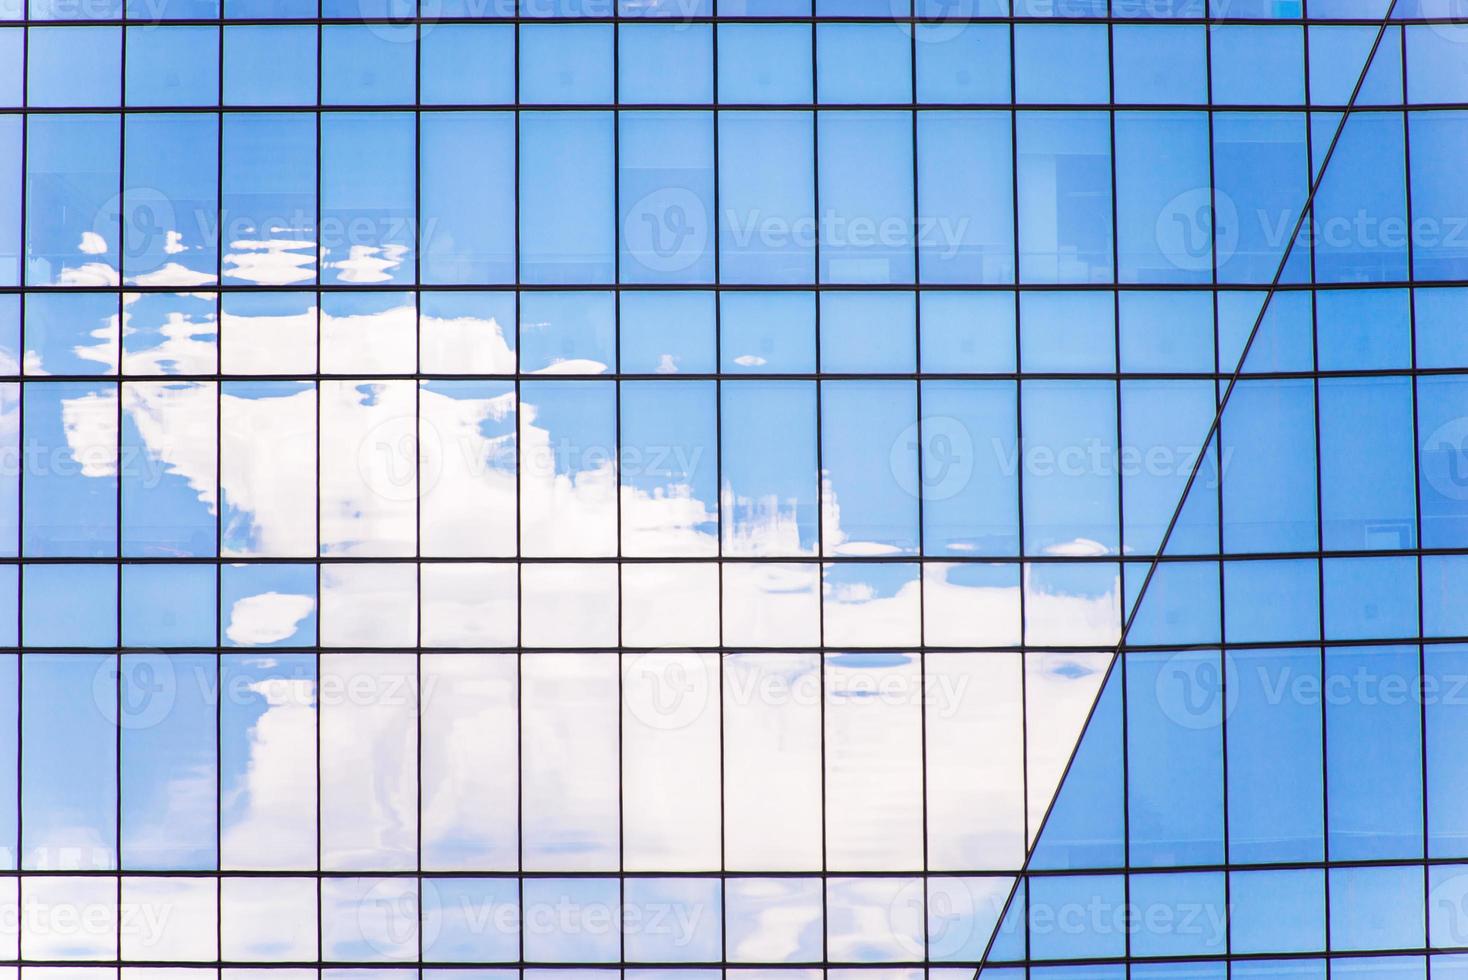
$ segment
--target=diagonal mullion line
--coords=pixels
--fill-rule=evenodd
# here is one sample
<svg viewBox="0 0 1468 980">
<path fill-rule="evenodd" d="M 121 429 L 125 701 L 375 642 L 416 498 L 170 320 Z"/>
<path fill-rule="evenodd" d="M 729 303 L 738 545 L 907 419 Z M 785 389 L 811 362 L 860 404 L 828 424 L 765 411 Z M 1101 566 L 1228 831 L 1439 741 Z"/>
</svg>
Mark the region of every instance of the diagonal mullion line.
<svg viewBox="0 0 1468 980">
<path fill-rule="evenodd" d="M 1025 858 L 996 921 L 994 929 L 975 970 L 975 980 L 988 961 L 1007 913 L 1028 873 L 1035 853 L 1115 668 L 1123 653 L 1129 633 L 1207 456 L 1207 450 L 1217 436 L 1226 407 L 1239 380 L 1274 295 L 1278 290 L 1301 231 L 1310 214 L 1348 120 L 1355 107 L 1375 57 L 1393 17 L 1398 0 L 1391 0 L 1377 27 L 1376 35 L 1316 173 L 1312 175 L 1308 194 L 1295 223 L 1257 314 L 1201 444 L 1203 448 L 1193 465 L 1155 553 L 1147 564 L 1147 569 L 1112 652 L 1093 701 L 1065 764 L 1032 843 L 1027 843 Z M 1307 105 L 1305 112 L 1307 131 L 1310 124 L 1310 109 Z M 1319 285 L 1312 281 L 1311 289 Z"/>
</svg>

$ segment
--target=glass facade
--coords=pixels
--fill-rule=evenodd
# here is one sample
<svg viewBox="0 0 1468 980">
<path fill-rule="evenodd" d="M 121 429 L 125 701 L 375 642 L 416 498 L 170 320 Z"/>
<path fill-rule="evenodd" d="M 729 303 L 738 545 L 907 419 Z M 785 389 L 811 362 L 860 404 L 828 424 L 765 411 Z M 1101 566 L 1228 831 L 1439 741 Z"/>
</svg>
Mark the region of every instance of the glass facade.
<svg viewBox="0 0 1468 980">
<path fill-rule="evenodd" d="M 0 974 L 22 980 L 786 980 L 1468 979 L 1468 7 L 1439 0 L 221 0 L 0 0 Z"/>
</svg>

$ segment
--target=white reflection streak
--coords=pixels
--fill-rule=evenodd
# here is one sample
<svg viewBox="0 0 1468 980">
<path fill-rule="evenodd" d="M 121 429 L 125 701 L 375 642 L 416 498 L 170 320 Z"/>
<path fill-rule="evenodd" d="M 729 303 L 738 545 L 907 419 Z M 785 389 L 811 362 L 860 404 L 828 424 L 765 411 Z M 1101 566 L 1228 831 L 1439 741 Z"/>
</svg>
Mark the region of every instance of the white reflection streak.
<svg viewBox="0 0 1468 980">
<path fill-rule="evenodd" d="M 222 826 L 222 857 L 225 867 L 251 869 L 315 867 L 317 838 L 313 827 L 302 825 L 302 814 L 311 810 L 316 782 L 315 766 L 316 712 L 313 706 L 315 686 L 309 679 L 277 677 L 248 684 L 246 690 L 265 699 L 267 707 L 248 731 L 248 760 L 238 784 L 225 794 L 220 807 L 224 813 L 239 805 L 242 812 Z"/>
<path fill-rule="evenodd" d="M 421 320 L 421 355 L 424 369 L 454 373 L 481 374 L 512 374 L 516 368 L 516 356 L 513 348 L 506 338 L 506 331 L 495 318 L 482 318 L 466 316 L 445 318 L 422 315 Z"/>
<path fill-rule="evenodd" d="M 314 278 L 313 268 L 316 257 L 316 243 L 307 239 L 274 238 L 265 240 L 241 239 L 230 243 L 231 250 L 224 257 L 226 275 L 260 285 L 285 285 L 309 281 Z"/>
<path fill-rule="evenodd" d="M 294 636 L 300 622 L 313 610 L 315 603 L 311 596 L 271 591 L 241 598 L 232 604 L 228 617 L 225 635 L 233 643 L 244 646 L 274 643 Z"/>
<path fill-rule="evenodd" d="M 388 244 L 380 246 L 359 244 L 350 246 L 348 256 L 342 259 L 323 263 L 327 269 L 336 269 L 338 281 L 355 284 L 367 284 L 389 282 L 393 280 L 392 273 L 401 266 L 409 251 L 407 246 L 400 244 Z"/>
</svg>

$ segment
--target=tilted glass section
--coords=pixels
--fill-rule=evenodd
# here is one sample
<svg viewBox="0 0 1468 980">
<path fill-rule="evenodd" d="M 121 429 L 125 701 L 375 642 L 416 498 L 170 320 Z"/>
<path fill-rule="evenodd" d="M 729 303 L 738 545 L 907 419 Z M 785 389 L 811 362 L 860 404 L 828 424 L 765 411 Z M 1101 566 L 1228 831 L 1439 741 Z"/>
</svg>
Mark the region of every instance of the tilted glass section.
<svg viewBox="0 0 1468 980">
<path fill-rule="evenodd" d="M 1456 25 L 1389 26 L 1364 78 L 1355 111 L 1311 116 L 1310 154 L 1319 192 L 1285 268 L 1308 256 L 1310 290 L 1276 290 L 1219 421 L 1215 483 L 1196 482 L 1179 506 L 1178 534 L 1170 540 L 993 943 L 983 978 L 1048 974 L 1084 977 L 1453 976 L 1467 968 L 1454 885 L 1460 777 L 1449 745 L 1464 716 L 1455 694 L 1458 598 L 1450 578 L 1458 542 L 1442 523 L 1456 508 L 1457 443 L 1443 433 L 1456 414 L 1442 399 L 1466 362 L 1440 342 L 1457 287 L 1420 264 L 1442 245 L 1429 230 L 1442 220 L 1418 210 L 1419 190 L 1440 180 L 1419 157 L 1417 125 L 1432 114 L 1376 108 L 1433 86 L 1423 49 L 1464 40 Z M 1185 544 L 1188 513 L 1213 513 L 1216 545 L 1201 549 Z"/>
</svg>

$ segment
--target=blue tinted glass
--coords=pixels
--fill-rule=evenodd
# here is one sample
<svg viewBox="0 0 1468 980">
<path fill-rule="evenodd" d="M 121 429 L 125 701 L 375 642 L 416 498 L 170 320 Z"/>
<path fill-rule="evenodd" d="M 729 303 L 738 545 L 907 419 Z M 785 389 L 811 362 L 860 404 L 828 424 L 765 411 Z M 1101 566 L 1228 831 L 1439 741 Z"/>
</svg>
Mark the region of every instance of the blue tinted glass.
<svg viewBox="0 0 1468 980">
<path fill-rule="evenodd" d="M 710 292 L 624 292 L 620 294 L 619 344 L 621 370 L 628 373 L 711 373 L 718 370 L 716 362 L 716 296 Z"/>
<path fill-rule="evenodd" d="M 1421 712 L 1416 694 L 1420 683 L 1418 650 L 1405 647 L 1328 649 L 1326 656 L 1326 690 L 1331 692 L 1326 708 L 1329 849 L 1331 856 L 1346 860 L 1421 857 L 1422 851 Z M 1330 602 L 1331 573 L 1327 562 L 1327 610 Z"/>
<path fill-rule="evenodd" d="M 912 35 L 901 25 L 873 24 L 823 24 L 818 26 L 816 36 L 818 101 L 830 103 L 860 103 L 909 102 L 912 97 Z"/>
<path fill-rule="evenodd" d="M 715 262 L 711 225 L 715 213 L 713 159 L 714 130 L 713 113 L 675 112 L 624 112 L 619 115 L 619 135 L 620 267 L 622 282 L 713 282 Z"/>
<path fill-rule="evenodd" d="M 1214 368 L 1213 309 L 1210 295 L 1202 292 L 1124 292 L 1119 295 L 1120 340 L 1121 369 L 1125 371 L 1172 372 L 1208 372 Z"/>
<path fill-rule="evenodd" d="M 121 102 L 121 29 L 113 27 L 35 27 L 30 29 L 27 56 L 28 92 L 29 104 L 38 107 L 115 106 Z"/>
<path fill-rule="evenodd" d="M 1407 378 L 1373 378 L 1353 380 L 1322 380 L 1320 387 L 1321 488 L 1324 548 L 1349 550 L 1409 548 L 1415 546 L 1416 490 L 1413 477 L 1414 451 L 1410 435 L 1412 428 L 1412 385 Z"/>
<path fill-rule="evenodd" d="M 1410 26 L 1405 28 L 1407 57 L 1407 81 L 1409 100 L 1414 103 L 1442 103 L 1461 102 L 1468 91 L 1468 73 L 1460 56 L 1459 44 L 1463 38 L 1460 24 L 1445 28 L 1441 25 L 1431 26 Z"/>
<path fill-rule="evenodd" d="M 1317 562 L 1304 560 L 1225 561 L 1225 627 L 1230 640 L 1240 642 L 1275 642 L 1318 639 L 1320 635 L 1318 603 L 1319 573 Z M 1280 595 L 1296 596 L 1296 601 L 1289 603 L 1270 602 L 1270 598 Z"/>
<path fill-rule="evenodd" d="M 521 277 L 530 282 L 610 282 L 613 278 L 614 213 L 613 208 L 613 136 L 610 112 L 556 112 L 552 113 L 525 113 L 520 116 L 520 150 L 519 237 Z"/>
<path fill-rule="evenodd" d="M 722 281 L 732 283 L 813 283 L 817 229 L 813 178 L 815 147 L 812 115 L 807 112 L 722 112 L 719 118 L 719 247 Z M 843 160 L 843 170 L 855 181 L 859 161 Z"/>
<path fill-rule="evenodd" d="M 141 28 L 127 28 L 127 59 L 125 93 L 125 103 L 132 106 L 196 106 L 217 104 L 219 97 L 218 28 L 201 26 L 152 26 Z"/>
<path fill-rule="evenodd" d="M 1214 253 L 1207 235 L 1195 233 L 1205 222 L 1199 221 L 1199 210 L 1214 207 L 1207 190 L 1210 172 L 1207 117 L 1200 113 L 1118 112 L 1115 125 L 1117 181 L 1116 194 L 1119 279 L 1129 282 L 1208 282 L 1212 277 Z"/>
<path fill-rule="evenodd" d="M 706 24 L 652 24 L 624 24 L 618 31 L 619 100 L 625 103 L 707 103 L 713 101 L 712 43 L 713 27 Z"/>
<path fill-rule="evenodd" d="M 1020 292 L 1021 366 L 1026 372 L 1108 372 L 1114 370 L 1116 343 L 1114 294 L 1110 292 L 1080 292 L 1048 293 Z"/>
<path fill-rule="evenodd" d="M 1324 947 L 1326 927 L 1324 910 L 1325 884 L 1323 872 L 1316 870 L 1230 872 L 1232 942 L 1235 952 L 1267 952 L 1276 953 L 1316 951 Z"/>
<path fill-rule="evenodd" d="M 28 646 L 53 647 L 110 647 L 117 643 L 117 566 L 101 564 L 68 564 L 64 565 L 27 565 L 23 573 L 22 640 Z"/>
<path fill-rule="evenodd" d="M 1115 97 L 1118 102 L 1154 104 L 1208 102 L 1205 49 L 1207 41 L 1203 28 L 1199 26 L 1165 25 L 1117 25 L 1112 32 L 1113 56 L 1115 63 Z"/>
<path fill-rule="evenodd" d="M 1468 267 L 1468 242 L 1464 238 L 1462 217 L 1468 194 L 1461 182 L 1450 177 L 1454 157 L 1453 140 L 1468 117 L 1457 111 L 1410 114 L 1411 140 L 1411 182 L 1413 201 L 1414 272 L 1419 279 L 1459 279 Z"/>
<path fill-rule="evenodd" d="M 1468 319 L 1468 290 L 1453 288 L 1414 289 L 1415 328 L 1418 365 L 1422 367 L 1468 367 L 1468 332 L 1460 328 Z"/>
<path fill-rule="evenodd" d="M 1316 317 L 1320 366 L 1322 370 L 1340 370 L 1409 367 L 1412 361 L 1409 293 L 1405 290 L 1348 289 L 1344 290 L 1322 290 L 1316 294 Z M 1417 330 L 1420 338 L 1424 326 L 1423 319 L 1419 314 Z"/>
<path fill-rule="evenodd" d="M 1229 654 L 1227 680 L 1200 690 L 1209 696 L 1198 703 L 1228 696 L 1230 707 L 1227 730 L 1230 856 L 1236 861 L 1250 863 L 1319 860 L 1324 852 L 1324 837 L 1322 657 L 1316 649 L 1233 651 Z"/>
<path fill-rule="evenodd" d="M 896 373 L 915 370 L 915 298 L 912 293 L 897 292 L 867 293 L 853 292 L 823 293 L 820 300 L 821 370 L 832 372 L 869 372 Z"/>
<path fill-rule="evenodd" d="M 438 24 L 430 31 L 423 32 L 420 42 L 421 99 L 424 104 L 510 103 L 514 101 L 515 80 L 513 55 L 514 43 L 514 27 L 510 25 L 460 24 Z"/>
<path fill-rule="evenodd" d="M 231 26 L 224 29 L 224 103 L 231 105 L 299 105 L 315 103 L 317 94 L 317 28 L 303 26 Z"/>
<path fill-rule="evenodd" d="M 1017 116 L 1019 198 L 1033 205 L 1021 213 L 1019 225 L 1020 280 L 1029 283 L 1066 283 L 1108 281 L 1112 275 L 1111 144 L 1109 119 L 1102 113 L 1027 113 Z"/>
<path fill-rule="evenodd" d="M 922 441 L 924 546 L 930 554 L 971 555 L 1012 555 L 1018 553 L 1018 474 L 1014 467 L 1005 464 L 1017 454 L 1017 423 L 1013 382 L 931 381 L 922 383 L 923 412 Z"/>
<path fill-rule="evenodd" d="M 321 38 L 322 102 L 329 104 L 401 104 L 414 102 L 414 47 L 411 36 L 398 36 L 393 29 L 376 26 L 330 25 L 323 28 Z"/>
<path fill-rule="evenodd" d="M 122 643 L 128 646 L 207 647 L 215 644 L 217 603 L 215 596 L 215 571 L 207 565 L 160 565 L 124 565 L 122 583 Z"/>
<path fill-rule="evenodd" d="M 1314 104 L 1345 105 L 1349 100 L 1379 32 L 1370 26 L 1330 27 L 1311 26 L 1308 33 L 1310 64 L 1310 96 Z M 1384 34 L 1356 100 L 1357 105 L 1398 104 L 1402 101 L 1402 49 L 1399 29 L 1393 28 Z"/>
<path fill-rule="evenodd" d="M 1330 935 L 1333 948 L 1342 950 L 1363 949 L 1398 949 L 1420 947 L 1425 941 L 1423 867 L 1335 868 L 1330 871 Z M 1411 976 L 1411 973 L 1388 973 L 1384 971 L 1366 976 Z"/>
<path fill-rule="evenodd" d="M 726 103 L 809 103 L 813 97 L 811 54 L 811 28 L 806 25 L 764 25 L 719 24 L 718 29 L 718 88 L 720 101 Z"/>
<path fill-rule="evenodd" d="M 1129 691 L 1127 725 L 1131 862 L 1145 867 L 1218 863 L 1224 856 L 1223 760 L 1221 753 L 1222 700 L 1211 698 L 1211 712 L 1184 711 L 1189 698 L 1172 696 L 1172 692 L 1196 687 L 1200 679 L 1217 677 L 1222 665 L 1219 653 L 1149 654 L 1128 658 L 1125 675 Z"/>
<path fill-rule="evenodd" d="M 421 279 L 427 283 L 506 283 L 515 281 L 516 223 L 515 147 L 516 141 L 514 113 L 448 112 L 421 115 L 420 209 L 422 232 L 420 246 L 422 254 Z"/>
<path fill-rule="evenodd" d="M 1296 26 L 1229 26 L 1213 27 L 1211 40 L 1213 87 L 1213 100 L 1220 104 L 1297 104 L 1304 101 L 1303 57 L 1304 43 L 1302 29 Z"/>
<path fill-rule="evenodd" d="M 801 373 L 815 371 L 816 339 L 815 335 L 816 307 L 814 294 L 797 292 L 741 292 L 724 292 L 720 299 L 721 371 L 733 373 Z"/>
<path fill-rule="evenodd" d="M 611 102 L 613 90 L 613 33 L 610 25 L 594 24 L 557 24 L 553 25 L 522 25 L 519 38 L 520 100 L 527 103 L 597 104 Z"/>
<path fill-rule="evenodd" d="M 1223 452 L 1230 458 L 1223 479 L 1224 544 L 1228 551 L 1278 551 L 1288 547 L 1311 551 L 1316 545 L 1315 407 L 1313 386 L 1308 382 L 1288 381 L 1241 382 L 1230 401 L 1221 427 Z"/>
<path fill-rule="evenodd" d="M 920 333 L 922 370 L 928 373 L 961 372 L 1011 372 L 1015 366 L 1015 301 L 1012 294 L 993 292 L 958 292 L 924 291 L 918 296 L 922 328 Z"/>
<path fill-rule="evenodd" d="M 927 112 L 918 114 L 917 129 L 918 179 L 918 220 L 916 228 L 920 276 L 924 283 L 1009 283 L 1014 281 L 1014 215 L 1010 117 L 1005 112 Z"/>
<path fill-rule="evenodd" d="M 1008 102 L 1010 94 L 1009 49 L 1009 32 L 1004 25 L 954 22 L 950 23 L 920 23 L 915 25 L 917 98 L 923 102 L 954 103 Z"/>
<path fill-rule="evenodd" d="M 898 112 L 826 112 L 818 115 L 819 169 L 818 178 L 821 281 L 843 283 L 908 283 L 914 280 L 913 243 L 916 232 L 913 221 L 914 179 L 911 115 Z"/>
<path fill-rule="evenodd" d="M 0 106 L 19 106 L 23 103 L 24 85 L 24 58 L 25 32 L 24 28 L 0 28 L 0 65 L 5 66 L 0 68 Z"/>
<path fill-rule="evenodd" d="M 613 341 L 615 320 L 613 296 L 609 293 L 593 292 L 532 293 L 523 297 L 520 306 L 520 336 L 519 345 L 521 369 L 528 372 L 586 374 L 607 373 L 615 367 Z"/>
<path fill-rule="evenodd" d="M 410 283 L 414 277 L 415 119 L 410 113 L 327 113 L 320 118 L 320 211 L 324 283 Z"/>
<path fill-rule="evenodd" d="M 1101 103 L 1109 100 L 1108 31 L 1104 26 L 1021 24 L 1014 29 L 1016 97 L 1020 103 Z"/>
</svg>

